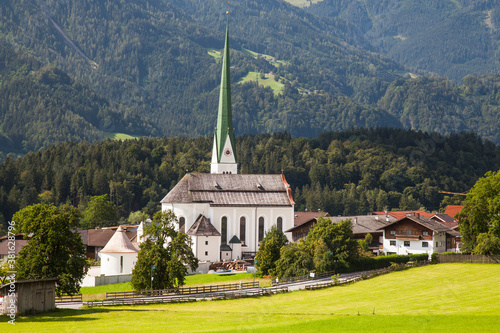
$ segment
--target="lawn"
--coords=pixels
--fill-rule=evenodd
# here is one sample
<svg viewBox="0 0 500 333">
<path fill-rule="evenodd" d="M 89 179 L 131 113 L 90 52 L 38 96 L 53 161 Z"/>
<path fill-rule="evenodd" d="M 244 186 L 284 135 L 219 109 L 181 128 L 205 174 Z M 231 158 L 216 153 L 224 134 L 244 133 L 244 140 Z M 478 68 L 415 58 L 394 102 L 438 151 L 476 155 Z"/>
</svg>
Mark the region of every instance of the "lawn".
<svg viewBox="0 0 500 333">
<path fill-rule="evenodd" d="M 396 272 L 348 285 L 313 291 L 302 291 L 265 297 L 220 301 L 205 301 L 192 303 L 110 307 L 79 310 L 63 310 L 37 316 L 17 318 L 15 326 L 7 326 L 6 319 L 1 319 L 0 330 L 8 329 L 13 332 L 122 332 L 126 331 L 143 332 L 359 332 L 497 332 L 500 322 L 500 264 L 439 264 Z"/>
</svg>

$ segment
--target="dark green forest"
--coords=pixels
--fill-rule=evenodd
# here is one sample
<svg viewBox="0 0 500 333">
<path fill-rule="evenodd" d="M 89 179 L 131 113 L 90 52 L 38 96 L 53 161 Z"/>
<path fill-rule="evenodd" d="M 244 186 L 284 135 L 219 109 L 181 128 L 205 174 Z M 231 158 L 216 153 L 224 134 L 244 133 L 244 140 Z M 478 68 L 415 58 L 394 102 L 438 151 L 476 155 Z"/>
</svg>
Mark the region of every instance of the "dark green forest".
<svg viewBox="0 0 500 333">
<path fill-rule="evenodd" d="M 364 214 L 385 209 L 419 209 L 436 210 L 448 203 L 456 203 L 457 198 L 446 196 L 439 191 L 463 192 L 469 190 L 487 171 L 500 169 L 500 148 L 476 135 L 467 133 L 444 136 L 406 130 L 379 128 L 368 130 L 355 130 L 325 133 L 314 139 L 292 137 L 285 133 L 238 136 L 236 144 L 241 173 L 254 173 L 277 174 L 283 172 L 292 188 L 297 210 L 322 210 L 334 215 Z M 9 157 L 0 165 L 0 216 L 5 224 L 19 209 L 35 203 L 71 204 L 83 211 L 93 196 L 107 194 L 111 202 L 116 205 L 121 219 L 126 219 L 131 212 L 142 211 L 151 215 L 159 209 L 159 202 L 186 172 L 208 172 L 212 146 L 212 137 L 166 137 L 118 141 L 106 140 L 94 143 L 82 142 L 67 142 L 34 152 L 17 159 Z"/>
<path fill-rule="evenodd" d="M 378 53 L 370 41 L 360 42 L 358 26 L 341 15 L 323 17 L 277 0 L 258 0 L 225 2 L 193 0 L 141 0 L 136 2 L 103 0 L 4 0 L 0 7 L 0 160 L 10 153 L 17 156 L 67 140 L 93 142 L 116 132 L 149 137 L 211 135 L 215 124 L 221 61 L 207 52 L 222 48 L 226 9 L 230 11 L 231 78 L 235 129 L 238 134 L 271 133 L 285 131 L 295 137 L 304 136 L 312 138 L 326 131 L 340 131 L 355 128 L 393 127 L 449 134 L 463 131 L 474 132 L 484 138 L 500 144 L 498 108 L 500 77 L 496 75 L 467 76 L 460 83 L 439 77 L 419 77 L 408 72 L 424 74 L 429 72 L 404 66 Z M 286 88 L 279 94 L 253 83 L 237 84 L 250 71 L 275 74 Z M 275 57 L 280 62 L 272 62 L 250 55 L 246 49 Z M 383 5 L 376 13 L 383 14 Z"/>
<path fill-rule="evenodd" d="M 457 0 L 451 1 L 431 0 L 421 1 L 399 0 L 378 0 L 368 1 L 346 0 L 324 0 L 304 9 L 312 14 L 337 20 L 342 19 L 356 28 L 357 43 L 363 47 L 368 43 L 374 51 L 378 52 L 411 69 L 419 69 L 439 74 L 459 82 L 465 75 L 500 74 L 500 48 L 498 42 L 500 38 L 500 3 L 496 0 L 479 0 L 475 1 Z"/>
</svg>

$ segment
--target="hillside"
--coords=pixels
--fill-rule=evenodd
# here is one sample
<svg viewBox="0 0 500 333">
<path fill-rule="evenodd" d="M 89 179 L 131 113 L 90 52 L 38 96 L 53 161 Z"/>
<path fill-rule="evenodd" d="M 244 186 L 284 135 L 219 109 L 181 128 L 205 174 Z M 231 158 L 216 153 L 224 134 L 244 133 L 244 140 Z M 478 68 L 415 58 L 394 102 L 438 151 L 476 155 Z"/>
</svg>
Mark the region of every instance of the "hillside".
<svg viewBox="0 0 500 333">
<path fill-rule="evenodd" d="M 445 1 L 434 0 L 426 1 L 395 0 L 391 1 L 323 0 L 305 8 L 308 12 L 334 19 L 342 19 L 357 27 L 358 44 L 363 45 L 369 42 L 373 49 L 410 68 L 429 71 L 459 81 L 466 75 L 500 74 L 499 46 L 500 34 L 500 9 L 498 1 L 483 0 L 470 2 L 465 0 Z"/>
<path fill-rule="evenodd" d="M 0 110 L 2 153 L 24 154 L 63 140 L 94 140 L 107 132 L 121 132 L 131 135 L 158 136 L 188 136 L 211 135 L 215 122 L 221 59 L 217 55 L 222 47 L 226 8 L 230 10 L 231 74 L 235 131 L 239 134 L 272 133 L 285 130 L 293 136 L 315 137 L 326 131 L 340 131 L 352 128 L 390 127 L 439 132 L 443 134 L 472 131 L 486 139 L 500 144 L 498 108 L 498 76 L 472 76 L 458 84 L 443 78 L 423 78 L 408 73 L 409 69 L 373 51 L 378 50 L 369 41 L 360 41 L 357 25 L 341 17 L 321 17 L 278 0 L 236 1 L 229 3 L 194 0 L 140 0 L 135 2 L 103 0 L 47 0 L 43 2 L 30 0 L 6 0 L 1 3 L 0 40 L 20 58 L 38 64 L 32 69 L 21 61 L 8 61 L 9 74 L 1 76 L 3 96 L 9 96 L 12 89 L 21 90 L 14 95 L 21 99 L 23 89 L 31 87 L 47 101 L 19 103 L 6 97 Z M 43 69 L 57 71 L 67 78 L 43 89 L 35 72 Z M 274 79 L 277 85 L 249 80 L 251 72 Z M 14 104 L 26 128 L 9 115 Z M 445 96 L 436 96 L 436 91 L 444 92 Z M 59 119 L 68 112 L 65 122 Z"/>
<path fill-rule="evenodd" d="M 66 73 L 57 68 L 51 67 L 45 67 L 31 56 L 16 52 L 6 43 L 0 43 L 0 160 L 4 159 L 7 152 L 21 155 L 65 141 L 94 141 L 102 139 L 111 131 L 123 131 L 131 133 L 137 133 L 135 128 L 130 123 L 141 124 L 144 129 L 152 127 L 146 122 L 142 121 L 140 117 L 131 109 L 111 103 L 84 84 L 72 78 Z M 148 131 L 143 131 L 138 133 L 144 135 Z"/>
<path fill-rule="evenodd" d="M 463 192 L 469 190 L 487 171 L 500 169 L 500 148 L 471 134 L 450 135 L 445 137 L 404 130 L 378 128 L 371 130 L 355 130 L 324 134 L 314 139 L 294 138 L 287 134 L 280 133 L 272 135 L 245 135 L 237 138 L 236 147 L 241 173 L 260 174 L 278 174 L 283 172 L 292 188 L 297 210 L 322 210 L 334 215 L 353 215 L 388 209 L 417 209 L 424 207 L 432 211 L 463 198 L 447 198 L 439 191 Z M 151 215 L 159 209 L 159 202 L 187 172 L 208 172 L 213 144 L 212 136 L 192 138 L 175 137 L 158 139 L 154 138 L 118 141 L 66 143 L 50 147 L 17 159 L 7 158 L 0 166 L 0 220 L 8 221 L 16 211 L 28 205 L 40 202 L 59 204 L 68 203 L 83 210 L 92 196 L 107 194 L 116 206 L 121 219 L 126 219 L 131 212 L 141 210 Z"/>
</svg>

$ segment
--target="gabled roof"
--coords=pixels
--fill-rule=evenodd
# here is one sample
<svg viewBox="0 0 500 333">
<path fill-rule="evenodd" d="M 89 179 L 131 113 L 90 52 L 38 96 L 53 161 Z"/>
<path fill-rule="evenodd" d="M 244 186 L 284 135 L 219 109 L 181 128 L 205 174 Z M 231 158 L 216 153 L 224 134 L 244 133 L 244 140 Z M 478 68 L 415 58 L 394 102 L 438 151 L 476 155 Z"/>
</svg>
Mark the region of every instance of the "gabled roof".
<svg viewBox="0 0 500 333">
<path fill-rule="evenodd" d="M 229 243 L 232 244 L 240 244 L 242 243 L 239 238 L 235 235 L 230 239 Z"/>
<path fill-rule="evenodd" d="M 451 229 L 454 229 L 458 227 L 458 222 L 447 214 L 436 214 L 430 218 L 446 226 Z"/>
<path fill-rule="evenodd" d="M 134 253 L 138 252 L 137 248 L 133 246 L 133 245 L 125 233 L 125 230 L 120 226 L 115 232 L 104 248 L 99 252 L 104 253 Z"/>
<path fill-rule="evenodd" d="M 390 216 L 386 217 L 377 215 L 359 215 L 355 216 L 348 216 L 332 217 L 328 218 L 334 223 L 337 223 L 344 220 L 349 219 L 351 220 L 353 233 L 356 234 L 365 234 L 369 233 L 380 232 L 380 229 L 396 221 L 394 217 Z"/>
<path fill-rule="evenodd" d="M 294 203 L 290 193 L 290 188 L 283 175 L 239 174 L 218 174 L 188 173 L 179 182 L 161 201 L 161 203 L 207 203 L 214 206 L 292 206 Z"/>
<path fill-rule="evenodd" d="M 320 217 L 328 217 L 330 216 L 328 212 L 294 212 L 294 226 L 298 226 L 313 219 L 316 219 Z"/>
<path fill-rule="evenodd" d="M 105 247 L 106 245 L 115 233 L 115 230 L 111 229 L 89 229 L 87 230 L 78 230 L 78 233 L 81 235 L 83 243 L 87 246 Z M 126 231 L 125 233 L 129 240 L 133 240 L 135 238 L 137 231 Z"/>
<path fill-rule="evenodd" d="M 372 214 L 379 215 L 389 215 L 397 219 L 401 219 L 409 215 L 418 214 L 427 218 L 431 218 L 434 214 L 435 213 L 430 213 L 420 210 L 415 210 L 413 211 L 397 211 L 379 212 L 375 212 Z"/>
<path fill-rule="evenodd" d="M 448 205 L 445 210 L 444 214 L 446 214 L 452 217 L 453 218 L 462 210 L 463 206 L 459 205 Z"/>
<path fill-rule="evenodd" d="M 201 214 L 197 219 L 193 225 L 191 227 L 186 233 L 187 235 L 196 236 L 221 236 L 221 235 L 217 229 L 213 226 L 208 218 Z"/>
<path fill-rule="evenodd" d="M 381 228 L 379 229 L 384 229 L 408 219 L 429 229 L 436 232 L 445 232 L 451 235 L 457 236 L 459 233 L 436 221 L 422 216 L 418 216 L 412 215 L 411 216 L 407 216 L 396 221 L 392 222 Z"/>
</svg>

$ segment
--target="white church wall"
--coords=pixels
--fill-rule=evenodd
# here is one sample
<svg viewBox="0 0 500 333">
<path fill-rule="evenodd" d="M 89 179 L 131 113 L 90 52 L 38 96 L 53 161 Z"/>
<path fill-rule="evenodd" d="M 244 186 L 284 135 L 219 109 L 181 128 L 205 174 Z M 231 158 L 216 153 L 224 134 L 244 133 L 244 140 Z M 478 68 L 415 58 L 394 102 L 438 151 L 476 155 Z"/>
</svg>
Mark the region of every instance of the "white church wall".
<svg viewBox="0 0 500 333">
<path fill-rule="evenodd" d="M 247 252 L 256 252 L 258 249 L 258 225 L 259 217 L 264 217 L 264 234 L 273 226 L 277 225 L 277 218 L 281 216 L 283 220 L 282 228 L 283 232 L 293 227 L 294 219 L 294 212 L 293 206 L 287 207 L 210 207 L 209 204 L 201 204 L 197 203 L 191 204 L 166 204 L 164 203 L 161 210 L 172 209 L 178 218 L 185 217 L 185 232 L 194 224 L 196 219 L 201 214 L 205 215 L 216 229 L 221 233 L 221 225 L 222 217 L 226 216 L 228 221 L 227 228 L 227 242 L 235 235 L 241 240 L 240 229 L 240 219 L 242 216 L 246 218 L 246 226 L 245 230 L 246 238 L 244 242 L 246 246 L 242 247 L 242 251 Z M 197 255 L 198 259 L 203 260 L 198 255 L 205 252 L 193 248 L 193 252 Z M 291 240 L 291 233 L 285 233 L 289 240 Z M 210 254 L 213 249 L 208 249 Z"/>
</svg>

